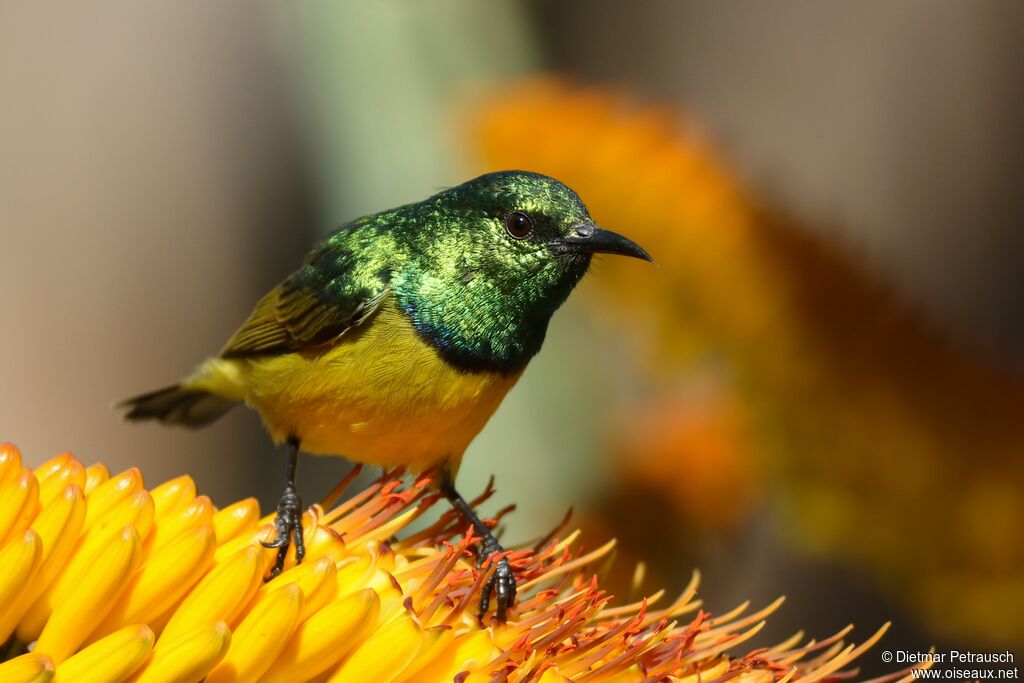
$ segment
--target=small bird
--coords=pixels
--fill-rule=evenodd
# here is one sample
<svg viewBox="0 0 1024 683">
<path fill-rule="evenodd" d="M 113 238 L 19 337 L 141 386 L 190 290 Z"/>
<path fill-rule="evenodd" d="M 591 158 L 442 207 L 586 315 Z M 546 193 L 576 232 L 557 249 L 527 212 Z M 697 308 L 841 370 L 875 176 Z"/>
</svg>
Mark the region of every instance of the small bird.
<svg viewBox="0 0 1024 683">
<path fill-rule="evenodd" d="M 464 452 L 541 347 L 551 317 L 587 271 L 594 253 L 612 253 L 652 261 L 646 251 L 622 235 L 596 227 L 578 194 L 553 178 L 521 170 L 489 173 L 419 202 L 359 218 L 330 234 L 313 249 L 302 266 L 264 297 L 217 357 L 208 359 L 181 383 L 118 403 L 128 421 L 156 420 L 165 424 L 199 427 L 213 422 L 241 401 L 257 411 L 275 443 L 288 443 L 286 483 L 275 517 L 276 539 L 265 546 L 279 549 L 270 577 L 280 574 L 291 542 L 298 562 L 304 557 L 301 521 L 303 506 L 295 485 L 298 452 L 338 456 L 378 466 L 402 466 L 413 472 L 436 468 L 440 490 L 481 536 L 480 559 L 505 551 L 454 486 Z M 502 556 L 482 594 L 480 608 L 484 615 L 494 594 L 499 620 L 515 601 L 516 581 L 507 560 Z"/>
</svg>

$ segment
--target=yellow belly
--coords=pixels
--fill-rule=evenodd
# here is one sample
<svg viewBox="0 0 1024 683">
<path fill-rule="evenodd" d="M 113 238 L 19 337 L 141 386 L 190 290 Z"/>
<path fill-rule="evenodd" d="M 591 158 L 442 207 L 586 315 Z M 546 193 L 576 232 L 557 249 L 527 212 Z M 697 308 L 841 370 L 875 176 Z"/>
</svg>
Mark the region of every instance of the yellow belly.
<svg viewBox="0 0 1024 683">
<path fill-rule="evenodd" d="M 434 349 L 420 340 L 407 318 L 390 301 L 384 303 L 372 319 L 347 334 L 336 346 L 316 354 L 291 354 L 250 359 L 209 360 L 190 383 L 230 398 L 243 399 L 258 411 L 275 441 L 297 436 L 304 451 L 317 454 L 340 455 L 359 462 L 388 466 L 404 465 L 416 472 L 445 462 L 454 476 L 466 447 L 480 431 L 519 376 L 461 372 L 442 360 Z"/>
</svg>

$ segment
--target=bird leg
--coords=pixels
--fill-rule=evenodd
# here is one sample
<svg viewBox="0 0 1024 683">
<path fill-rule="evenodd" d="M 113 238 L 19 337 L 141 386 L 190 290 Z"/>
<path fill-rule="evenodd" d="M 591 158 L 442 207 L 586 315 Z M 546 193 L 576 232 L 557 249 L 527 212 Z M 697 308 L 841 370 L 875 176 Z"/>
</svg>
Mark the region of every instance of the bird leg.
<svg viewBox="0 0 1024 683">
<path fill-rule="evenodd" d="M 514 604 L 516 597 L 516 580 L 507 558 L 503 556 L 498 562 L 495 570 L 483 587 L 479 607 L 479 617 L 483 617 L 489 607 L 492 594 L 497 597 L 496 616 L 501 622 L 505 620 L 508 607 Z M 457 490 L 446 476 L 441 485 L 441 490 L 453 506 L 474 528 L 482 538 L 478 561 L 482 562 L 505 551 L 488 528 Z"/>
<path fill-rule="evenodd" d="M 261 543 L 265 548 L 278 548 L 277 558 L 271 570 L 268 580 L 278 576 L 283 570 L 292 534 L 294 534 L 295 554 L 296 562 L 301 563 L 305 554 L 302 525 L 303 505 L 296 488 L 296 473 L 299 448 L 299 440 L 293 437 L 288 440 L 289 451 L 286 472 L 286 486 L 278 504 L 275 525 L 278 534 L 274 541 Z"/>
</svg>

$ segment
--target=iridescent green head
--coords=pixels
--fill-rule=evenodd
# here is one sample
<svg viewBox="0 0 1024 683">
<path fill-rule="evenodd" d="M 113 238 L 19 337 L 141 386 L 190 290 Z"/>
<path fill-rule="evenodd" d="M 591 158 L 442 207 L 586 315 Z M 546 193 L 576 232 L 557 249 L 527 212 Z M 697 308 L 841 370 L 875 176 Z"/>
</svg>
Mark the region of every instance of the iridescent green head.
<svg viewBox="0 0 1024 683">
<path fill-rule="evenodd" d="M 622 236 L 596 227 L 580 197 L 571 189 L 551 177 L 521 171 L 491 173 L 442 192 L 418 204 L 402 207 L 401 227 L 393 232 L 408 260 L 393 275 L 391 284 L 401 308 L 409 315 L 418 332 L 451 363 L 467 371 L 519 372 L 541 347 L 550 318 L 585 273 L 595 252 L 613 253 L 651 260 L 642 248 Z"/>
</svg>

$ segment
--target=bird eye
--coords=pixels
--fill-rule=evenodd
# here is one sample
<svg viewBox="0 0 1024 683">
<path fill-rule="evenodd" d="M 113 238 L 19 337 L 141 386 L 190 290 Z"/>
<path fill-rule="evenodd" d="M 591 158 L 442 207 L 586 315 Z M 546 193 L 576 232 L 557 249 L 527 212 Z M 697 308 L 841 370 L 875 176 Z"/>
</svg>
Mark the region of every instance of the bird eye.
<svg viewBox="0 0 1024 683">
<path fill-rule="evenodd" d="M 508 213 L 504 222 L 506 230 L 511 237 L 515 239 L 520 240 L 527 238 L 532 233 L 534 228 L 532 219 L 526 214 L 519 211 Z"/>
</svg>

